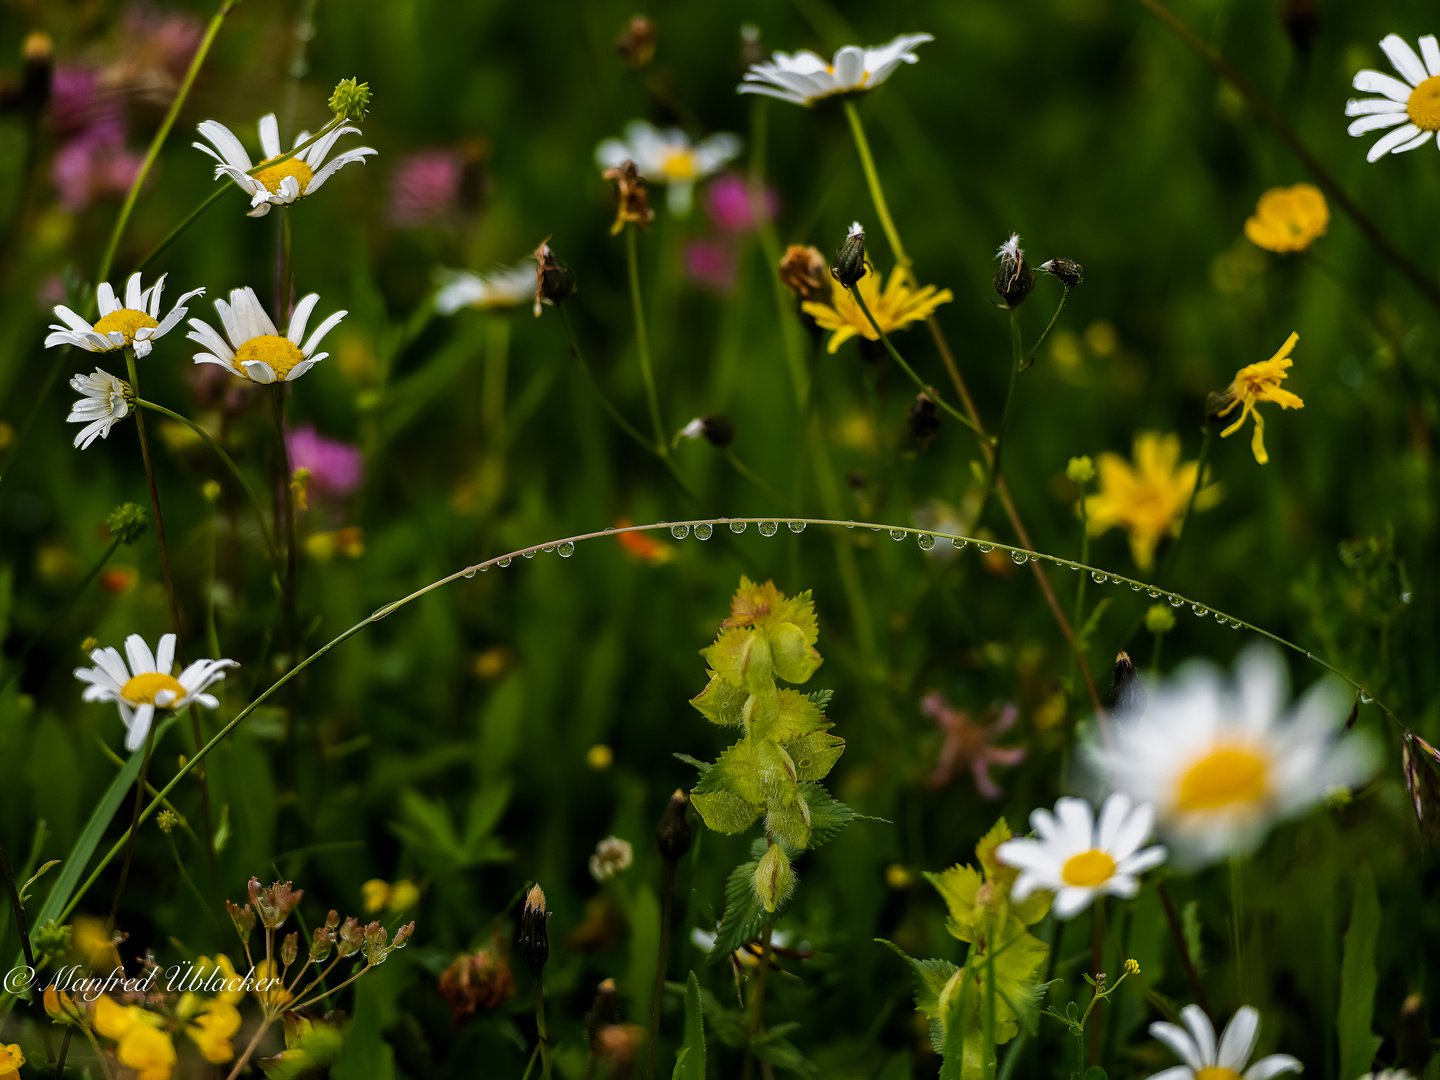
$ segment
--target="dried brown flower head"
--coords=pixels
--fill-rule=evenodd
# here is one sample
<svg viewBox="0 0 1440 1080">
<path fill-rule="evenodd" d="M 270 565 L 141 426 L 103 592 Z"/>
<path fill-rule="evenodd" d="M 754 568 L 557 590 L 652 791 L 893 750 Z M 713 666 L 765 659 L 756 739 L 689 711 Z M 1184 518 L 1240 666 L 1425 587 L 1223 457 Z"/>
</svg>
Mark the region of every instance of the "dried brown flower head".
<svg viewBox="0 0 1440 1080">
<path fill-rule="evenodd" d="M 642 228 L 647 228 L 654 217 L 654 210 L 650 207 L 647 183 L 632 160 L 627 159 L 617 166 L 605 170 L 602 174 L 604 179 L 615 181 L 618 199 L 617 216 L 611 230 L 612 236 L 620 233 L 627 223 L 633 223 Z"/>
<path fill-rule="evenodd" d="M 457 1027 L 461 1026 L 478 1011 L 494 1009 L 515 992 L 515 982 L 501 943 L 497 938 L 489 948 L 480 950 L 473 954 L 462 954 L 441 974 L 438 984 L 440 994 L 450 1008 Z"/>
<path fill-rule="evenodd" d="M 629 21 L 616 40 L 617 50 L 627 66 L 638 69 L 648 65 L 653 58 L 656 50 L 658 38 L 658 29 L 655 21 L 642 14 L 635 14 Z"/>
<path fill-rule="evenodd" d="M 790 245 L 779 263 L 778 272 L 781 282 L 803 302 L 828 303 L 833 293 L 828 278 L 828 264 L 822 253 L 813 246 L 799 245 Z"/>
</svg>

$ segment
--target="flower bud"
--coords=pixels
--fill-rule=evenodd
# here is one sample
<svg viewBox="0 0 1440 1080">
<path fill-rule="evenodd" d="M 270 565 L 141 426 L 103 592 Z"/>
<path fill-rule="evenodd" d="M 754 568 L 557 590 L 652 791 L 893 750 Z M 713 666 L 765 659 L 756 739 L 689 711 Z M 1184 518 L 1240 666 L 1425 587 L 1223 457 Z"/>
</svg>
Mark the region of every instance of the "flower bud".
<svg viewBox="0 0 1440 1080">
<path fill-rule="evenodd" d="M 832 293 L 831 287 L 826 278 L 827 265 L 822 253 L 813 246 L 799 245 L 789 245 L 778 266 L 778 274 L 783 285 L 802 302 L 829 303 Z"/>
<path fill-rule="evenodd" d="M 358 83 L 355 78 L 348 78 L 337 84 L 329 101 L 329 107 L 336 116 L 349 121 L 362 121 L 366 118 L 371 97 L 368 83 Z"/>
<path fill-rule="evenodd" d="M 1000 295 L 1008 308 L 1016 308 L 1023 302 L 1035 286 L 1037 274 L 1025 261 L 1018 234 L 1012 233 L 1010 237 L 996 252 L 1001 266 L 992 279 L 993 286 Z"/>
<path fill-rule="evenodd" d="M 175 812 L 168 809 L 164 809 L 156 816 L 156 823 L 163 834 L 168 835 L 172 832 L 179 822 L 178 816 Z"/>
<path fill-rule="evenodd" d="M 1092 460 L 1087 454 L 1076 457 L 1072 457 L 1067 464 L 1066 473 L 1067 478 L 1078 484 L 1083 484 L 1095 479 L 1096 471 Z"/>
<path fill-rule="evenodd" d="M 1175 617 L 1170 607 L 1165 604 L 1157 603 L 1152 605 L 1147 609 L 1144 619 L 1147 630 L 1153 634 L 1163 634 L 1169 632 L 1175 626 Z"/>
<path fill-rule="evenodd" d="M 610 836 L 600 841 L 589 861 L 589 872 L 596 881 L 604 881 L 622 872 L 630 867 L 633 861 L 633 848 L 629 842 L 615 836 Z"/>
<path fill-rule="evenodd" d="M 341 926 L 338 933 L 337 955 L 341 958 L 351 955 L 359 951 L 363 945 L 365 940 L 364 929 L 355 917 L 347 917 Z"/>
<path fill-rule="evenodd" d="M 796 879 L 790 860 L 781 844 L 772 843 L 757 864 L 752 883 L 758 897 L 767 912 L 774 913 L 779 904 L 786 900 L 793 890 Z"/>
<path fill-rule="evenodd" d="M 22 47 L 22 70 L 18 85 L 5 87 L 0 93 L 0 112 L 18 111 L 34 117 L 42 111 L 50 99 L 55 65 L 53 42 L 49 35 L 42 32 L 33 32 L 25 38 Z"/>
<path fill-rule="evenodd" d="M 55 1023 L 84 1026 L 86 1020 L 84 1007 L 77 1004 L 68 993 L 58 990 L 53 982 L 44 990 L 42 998 L 45 1011 Z"/>
<path fill-rule="evenodd" d="M 1122 651 L 1117 655 L 1114 668 L 1114 678 L 1111 703 L 1112 711 L 1118 715 L 1138 716 L 1145 712 L 1147 695 L 1134 663 L 1127 653 Z"/>
<path fill-rule="evenodd" d="M 1203 408 L 1204 419 L 1208 422 L 1214 422 L 1231 409 L 1235 401 L 1234 384 L 1222 391 L 1213 391 L 1207 394 Z"/>
<path fill-rule="evenodd" d="M 326 918 L 325 925 L 333 931 L 340 923 L 340 919 L 336 910 L 332 909 L 328 913 Z"/>
<path fill-rule="evenodd" d="M 654 212 L 649 203 L 647 182 L 633 161 L 627 159 L 617 166 L 603 170 L 602 178 L 615 181 L 617 196 L 617 216 L 611 230 L 612 236 L 620 233 L 628 222 L 645 229 L 654 218 Z"/>
<path fill-rule="evenodd" d="M 283 939 L 280 955 L 282 965 L 288 967 L 295 962 L 298 955 L 298 948 L 299 936 L 298 932 L 292 932 Z"/>
<path fill-rule="evenodd" d="M 315 963 L 320 963 L 326 960 L 334 947 L 336 938 L 332 929 L 327 925 L 314 929 L 309 956 L 310 960 Z"/>
<path fill-rule="evenodd" d="M 1396 1029 L 1395 1040 L 1400 1062 L 1415 1077 L 1423 1076 L 1434 1053 L 1429 1024 L 1424 1009 L 1423 1000 L 1419 994 L 1409 994 L 1402 1004 Z"/>
<path fill-rule="evenodd" d="M 256 913 L 251 907 L 239 905 L 227 900 L 226 907 L 239 937 L 243 943 L 248 943 L 256 921 Z"/>
<path fill-rule="evenodd" d="M 740 66 L 747 69 L 754 65 L 765 61 L 767 57 L 762 39 L 761 31 L 758 25 L 748 22 L 741 25 L 740 30 L 741 45 L 740 56 Z"/>
<path fill-rule="evenodd" d="M 926 444 L 940 428 L 940 418 L 937 404 L 928 394 L 921 392 L 906 410 L 907 424 L 912 435 Z"/>
<path fill-rule="evenodd" d="M 258 913 L 262 924 L 271 929 L 277 928 L 285 922 L 303 897 L 303 890 L 293 890 L 291 882 L 275 882 L 270 887 L 260 888 L 258 880 L 252 877 L 248 887 L 252 905 Z"/>
<path fill-rule="evenodd" d="M 646 16 L 638 14 L 632 17 L 616 41 L 617 49 L 623 61 L 629 67 L 639 69 L 649 64 L 653 58 L 657 47 L 658 29 L 654 21 Z"/>
<path fill-rule="evenodd" d="M 523 962 L 534 971 L 539 971 L 547 961 L 549 953 L 548 930 L 548 913 L 545 906 L 545 895 L 537 883 L 532 888 L 526 898 L 522 914 L 519 942 L 519 953 Z"/>
<path fill-rule="evenodd" d="M 585 1016 L 585 1024 L 588 1040 L 592 1051 L 598 1051 L 600 1033 L 606 1028 L 616 1024 L 619 1019 L 618 995 L 615 980 L 608 977 L 600 983 L 592 1006 Z"/>
<path fill-rule="evenodd" d="M 863 277 L 867 271 L 865 264 L 865 234 L 859 222 L 855 221 L 851 226 L 845 240 L 837 252 L 830 266 L 831 276 L 843 286 L 851 287 Z"/>
<path fill-rule="evenodd" d="M 1066 258 L 1053 258 L 1040 265 L 1039 270 L 1047 273 L 1059 279 L 1068 291 L 1083 283 L 1083 269 L 1076 261 Z"/>
<path fill-rule="evenodd" d="M 116 508 L 107 519 L 107 525 L 112 537 L 127 545 L 132 545 L 143 537 L 148 527 L 147 511 L 142 507 L 132 502 L 127 502 Z"/>
<path fill-rule="evenodd" d="M 672 862 L 678 861 L 689 849 L 691 842 L 691 833 L 687 818 L 689 801 L 683 790 L 677 789 L 670 797 L 656 832 L 657 843 L 662 857 Z"/>
<path fill-rule="evenodd" d="M 1281 0 L 1280 9 L 1281 19 L 1287 33 L 1298 50 L 1307 54 L 1320 28 L 1320 23 L 1317 0 Z"/>
<path fill-rule="evenodd" d="M 559 305 L 577 290 L 574 275 L 558 258 L 548 246 L 548 237 L 533 253 L 537 263 L 534 314 L 539 317 L 542 304 Z"/>
<path fill-rule="evenodd" d="M 693 418 L 679 433 L 679 437 L 694 439 L 703 437 L 714 446 L 721 448 L 728 446 L 733 441 L 735 433 L 734 423 L 728 417 L 718 415 Z"/>
</svg>

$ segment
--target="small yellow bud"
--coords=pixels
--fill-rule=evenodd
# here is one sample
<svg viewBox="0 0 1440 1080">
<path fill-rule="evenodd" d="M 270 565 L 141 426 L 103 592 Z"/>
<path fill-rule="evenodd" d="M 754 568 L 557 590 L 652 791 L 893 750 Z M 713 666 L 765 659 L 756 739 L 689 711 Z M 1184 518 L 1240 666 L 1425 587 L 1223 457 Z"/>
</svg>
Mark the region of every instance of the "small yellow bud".
<svg viewBox="0 0 1440 1080">
<path fill-rule="evenodd" d="M 99 643 L 98 639 L 92 636 L 87 636 L 80 644 L 81 651 L 87 655 L 99 647 Z"/>
<path fill-rule="evenodd" d="M 904 865 L 897 863 L 893 863 L 886 867 L 885 876 L 886 883 L 889 887 L 896 890 L 908 889 L 914 882 L 914 875 Z"/>
<path fill-rule="evenodd" d="M 614 760 L 614 752 L 607 744 L 594 744 L 586 753 L 586 762 L 589 768 L 596 771 L 604 771 L 610 768 Z"/>
<path fill-rule="evenodd" d="M 1075 483 L 1087 483 L 1095 478 L 1096 472 L 1092 459 L 1087 455 L 1072 457 L 1067 464 L 1066 476 Z"/>
<path fill-rule="evenodd" d="M 1136 975 L 1140 974 L 1140 967 L 1137 961 L 1132 958 L 1125 961 L 1125 970 L 1127 974 Z"/>
<path fill-rule="evenodd" d="M 360 83 L 354 78 L 348 78 L 337 84 L 329 101 L 329 106 L 336 116 L 346 120 L 359 121 L 366 119 L 371 96 L 368 83 Z"/>
<path fill-rule="evenodd" d="M 203 496 L 207 501 L 212 503 L 217 501 L 222 491 L 222 488 L 219 482 L 212 479 L 206 481 L 202 484 L 201 491 Z"/>
<path fill-rule="evenodd" d="M 1157 603 L 1150 606 L 1147 610 L 1145 616 L 1145 623 L 1147 630 L 1154 634 L 1161 634 L 1169 632 L 1175 626 L 1175 617 L 1170 607 L 1164 604 Z"/>
<path fill-rule="evenodd" d="M 179 822 L 179 817 L 174 811 L 167 809 L 162 809 L 156 818 L 156 822 L 162 833 L 168 835 L 172 832 Z"/>
</svg>

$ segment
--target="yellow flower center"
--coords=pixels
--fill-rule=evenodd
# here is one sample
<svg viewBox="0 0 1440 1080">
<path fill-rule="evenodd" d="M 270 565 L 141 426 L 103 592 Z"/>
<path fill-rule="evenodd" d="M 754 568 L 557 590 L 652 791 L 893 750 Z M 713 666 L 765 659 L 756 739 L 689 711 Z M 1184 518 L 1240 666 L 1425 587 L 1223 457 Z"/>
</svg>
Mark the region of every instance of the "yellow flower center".
<svg viewBox="0 0 1440 1080">
<path fill-rule="evenodd" d="M 144 312 L 123 307 L 99 319 L 94 325 L 96 332 L 107 335 L 117 330 L 122 333 L 127 344 L 133 343 L 137 331 L 142 328 L 155 328 L 159 325 L 157 321 Z"/>
<path fill-rule="evenodd" d="M 121 695 L 132 704 L 154 704 L 156 694 L 163 690 L 172 690 L 178 697 L 183 697 L 186 692 L 183 686 L 171 675 L 163 673 L 144 673 L 132 677 L 121 687 Z"/>
<path fill-rule="evenodd" d="M 1091 849 L 1074 856 L 1067 860 L 1062 868 L 1061 875 L 1063 881 L 1068 885 L 1078 887 L 1093 887 L 1104 883 L 1113 876 L 1116 864 L 1113 858 L 1107 853 L 1098 849 Z"/>
<path fill-rule="evenodd" d="M 314 174 L 311 168 L 299 157 L 294 157 L 255 173 L 254 178 L 272 192 L 279 194 L 282 181 L 289 176 L 295 177 L 299 182 L 299 193 L 303 196 L 306 192 Z"/>
<path fill-rule="evenodd" d="M 1195 1073 L 1196 1080 L 1242 1080 L 1241 1075 L 1229 1069 L 1217 1066 L 1206 1066 Z"/>
<path fill-rule="evenodd" d="M 681 181 L 694 179 L 698 171 L 694 153 L 689 149 L 682 148 L 668 151 L 661 164 L 661 170 L 665 178 L 672 181 Z"/>
<path fill-rule="evenodd" d="M 1421 82 L 1410 95 L 1406 108 L 1410 120 L 1418 127 L 1426 131 L 1440 131 L 1440 76 L 1433 76 Z"/>
<path fill-rule="evenodd" d="M 235 365 L 241 374 L 247 374 L 242 366 L 245 362 L 262 361 L 269 365 L 278 380 L 283 381 L 297 363 L 304 359 L 302 351 L 287 338 L 275 335 L 261 335 L 245 342 L 237 350 Z"/>
<path fill-rule="evenodd" d="M 1250 748 L 1239 746 L 1225 746 L 1213 750 L 1188 767 L 1179 784 L 1178 808 L 1184 811 L 1212 810 L 1243 803 L 1254 802 L 1264 797 L 1267 789 L 1267 762 Z"/>
</svg>

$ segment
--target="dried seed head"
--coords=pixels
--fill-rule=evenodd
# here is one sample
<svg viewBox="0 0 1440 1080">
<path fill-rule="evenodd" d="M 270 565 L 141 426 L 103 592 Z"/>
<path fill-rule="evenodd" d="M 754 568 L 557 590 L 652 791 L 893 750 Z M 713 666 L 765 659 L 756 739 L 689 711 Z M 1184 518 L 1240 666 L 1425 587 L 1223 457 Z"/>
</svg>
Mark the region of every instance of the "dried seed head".
<svg viewBox="0 0 1440 1080">
<path fill-rule="evenodd" d="M 1412 731 L 1407 730 L 1402 737 L 1402 768 L 1407 792 L 1410 797 L 1423 843 L 1432 842 L 1440 833 L 1440 781 L 1435 770 L 1440 761 L 1440 752 Z"/>
<path fill-rule="evenodd" d="M 1036 285 L 1037 273 L 1026 262 L 1018 234 L 1012 233 L 1009 239 L 998 248 L 997 255 L 1001 268 L 993 275 L 992 284 L 1007 308 L 1016 308 L 1023 302 Z"/>
<path fill-rule="evenodd" d="M 644 15 L 637 14 L 632 17 L 616 40 L 617 50 L 627 66 L 637 69 L 648 65 L 654 57 L 658 39 L 658 30 L 655 21 Z"/>
<path fill-rule="evenodd" d="M 1135 665 L 1127 653 L 1122 651 L 1117 655 L 1114 667 L 1114 678 L 1111 705 L 1112 711 L 1118 716 L 1138 716 L 1144 713 L 1146 705 L 1146 692 Z"/>
<path fill-rule="evenodd" d="M 1235 397 L 1233 385 L 1221 391 L 1214 391 L 1207 394 L 1203 408 L 1204 419 L 1208 422 L 1216 421 L 1234 405 Z"/>
<path fill-rule="evenodd" d="M 691 843 L 691 834 L 687 818 L 689 802 L 684 790 L 678 789 L 671 796 L 663 813 L 656 834 L 658 847 L 663 858 L 672 862 L 677 861 L 688 851 Z"/>
<path fill-rule="evenodd" d="M 826 278 L 828 268 L 823 255 L 816 247 L 804 245 L 789 245 L 778 265 L 778 274 L 782 283 L 793 294 L 803 302 L 828 303 L 831 297 L 831 287 Z"/>
<path fill-rule="evenodd" d="M 603 1030 L 615 1024 L 619 1021 L 618 995 L 615 980 L 609 977 L 600 983 L 591 1008 L 584 1018 L 589 1043 L 592 1050 L 598 1053 L 599 1041 Z"/>
<path fill-rule="evenodd" d="M 912 435 L 926 443 L 938 431 L 941 422 L 937 404 L 928 394 L 921 392 L 906 410 L 907 424 Z"/>
<path fill-rule="evenodd" d="M 1055 277 L 1060 280 L 1067 290 L 1072 289 L 1083 283 L 1083 269 L 1076 261 L 1066 258 L 1053 258 L 1040 265 L 1039 270 Z"/>
<path fill-rule="evenodd" d="M 238 935 L 243 943 L 248 943 L 256 921 L 256 914 L 253 908 L 236 904 L 227 900 L 226 907 Z"/>
<path fill-rule="evenodd" d="M 291 882 L 275 882 L 270 887 L 261 888 L 257 879 L 252 877 L 249 884 L 249 892 L 251 903 L 258 914 L 262 925 L 274 930 L 285 922 L 303 897 L 303 890 L 293 890 Z"/>
<path fill-rule="evenodd" d="M 309 955 L 311 962 L 320 963 L 327 959 L 334 947 L 336 939 L 334 931 L 328 926 L 321 926 L 314 929 Z"/>
<path fill-rule="evenodd" d="M 627 159 L 617 166 L 604 170 L 602 178 L 615 181 L 617 196 L 617 216 L 611 230 L 612 236 L 620 233 L 628 222 L 645 229 L 654 218 L 654 212 L 649 203 L 647 182 L 633 161 Z"/>
<path fill-rule="evenodd" d="M 694 418 L 680 431 L 678 437 L 694 439 L 703 437 L 714 446 L 721 448 L 728 446 L 733 441 L 735 434 L 734 422 L 721 414 Z"/>
<path fill-rule="evenodd" d="M 519 944 L 519 951 L 522 961 L 532 970 L 537 971 L 544 966 L 549 956 L 548 925 L 549 914 L 546 910 L 544 893 L 537 883 L 532 888 L 526 898 L 522 914 Z"/>
<path fill-rule="evenodd" d="M 353 917 L 347 917 L 341 926 L 338 933 L 337 955 L 342 958 L 357 952 L 363 947 L 365 939 L 364 929 L 357 919 Z"/>
<path fill-rule="evenodd" d="M 861 279 L 867 271 L 865 263 L 865 234 L 859 222 L 852 223 L 845 239 L 831 263 L 830 270 L 832 277 L 843 286 L 849 288 Z"/>
<path fill-rule="evenodd" d="M 459 956 L 439 977 L 439 993 L 452 1010 L 452 1014 L 457 1025 L 462 1023 L 477 1011 L 494 1009 L 515 992 L 514 978 L 501 944 L 497 939 L 490 948 Z"/>
<path fill-rule="evenodd" d="M 589 870 L 595 881 L 604 881 L 629 868 L 633 861 L 633 849 L 630 843 L 618 837 L 610 836 L 600 841 L 589 861 Z"/>
<path fill-rule="evenodd" d="M 537 263 L 534 314 L 539 317 L 542 304 L 558 305 L 574 293 L 577 287 L 573 273 L 558 258 L 549 247 L 547 237 L 537 248 L 533 254 Z"/>
<path fill-rule="evenodd" d="M 1429 1023 L 1425 1012 L 1423 1000 L 1419 994 L 1409 994 L 1402 1003 L 1396 1028 L 1395 1039 L 1400 1063 L 1415 1077 L 1423 1076 L 1434 1053 Z"/>
<path fill-rule="evenodd" d="M 764 61 L 766 57 L 761 31 L 758 25 L 748 22 L 741 25 L 740 30 L 741 45 L 740 54 L 740 63 L 742 67 L 747 69 L 753 65 Z"/>
<path fill-rule="evenodd" d="M 292 932 L 284 938 L 281 950 L 281 964 L 287 967 L 294 963 L 298 955 L 299 932 Z"/>
</svg>

